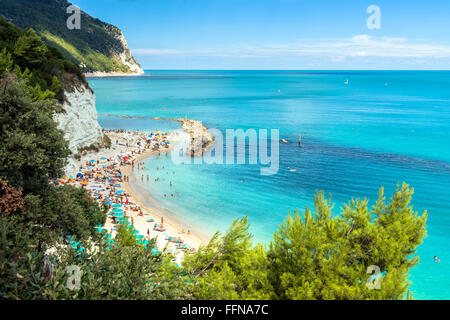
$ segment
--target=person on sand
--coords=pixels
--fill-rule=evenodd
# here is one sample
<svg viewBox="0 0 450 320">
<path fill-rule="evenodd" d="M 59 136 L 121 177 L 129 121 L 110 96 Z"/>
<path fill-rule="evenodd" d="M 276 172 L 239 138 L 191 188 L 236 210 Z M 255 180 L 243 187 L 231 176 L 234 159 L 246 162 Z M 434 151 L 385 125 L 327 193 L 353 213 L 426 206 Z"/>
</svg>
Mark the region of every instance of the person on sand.
<svg viewBox="0 0 450 320">
<path fill-rule="evenodd" d="M 144 175 L 141 175 L 141 181 L 143 181 Z"/>
<path fill-rule="evenodd" d="M 161 217 L 161 226 L 164 222 L 164 219 L 165 218 Z"/>
<path fill-rule="evenodd" d="M 147 175 L 147 183 L 149 183 L 149 175 Z"/>
</svg>

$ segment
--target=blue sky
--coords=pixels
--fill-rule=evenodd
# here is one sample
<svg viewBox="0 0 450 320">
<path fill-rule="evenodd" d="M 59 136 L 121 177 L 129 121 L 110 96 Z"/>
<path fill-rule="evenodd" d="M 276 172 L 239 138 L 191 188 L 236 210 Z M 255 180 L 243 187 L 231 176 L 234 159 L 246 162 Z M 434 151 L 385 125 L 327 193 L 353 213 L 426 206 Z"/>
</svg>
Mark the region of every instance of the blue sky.
<svg viewBox="0 0 450 320">
<path fill-rule="evenodd" d="M 91 15 L 121 28 L 134 55 L 145 69 L 294 69 L 298 70 L 315 69 L 407 69 L 450 69 L 450 0 L 369 0 L 168 0 L 73 0 L 74 4 Z M 370 15 L 366 12 L 369 5 L 377 5 L 380 9 L 381 29 L 368 29 L 366 22 Z"/>
</svg>

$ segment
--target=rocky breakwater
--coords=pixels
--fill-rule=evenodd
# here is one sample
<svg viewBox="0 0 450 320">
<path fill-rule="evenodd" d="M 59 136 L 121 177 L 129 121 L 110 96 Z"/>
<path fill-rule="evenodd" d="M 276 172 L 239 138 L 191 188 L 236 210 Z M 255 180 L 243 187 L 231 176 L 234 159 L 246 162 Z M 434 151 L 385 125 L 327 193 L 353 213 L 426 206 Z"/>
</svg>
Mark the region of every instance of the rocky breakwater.
<svg viewBox="0 0 450 320">
<path fill-rule="evenodd" d="M 207 149 L 213 145 L 214 141 L 214 137 L 202 123 L 203 122 L 191 119 L 176 119 L 176 121 L 180 122 L 183 130 L 189 134 L 191 138 L 191 142 L 189 146 L 186 151 L 191 157 L 198 156 L 202 156 Z"/>
</svg>

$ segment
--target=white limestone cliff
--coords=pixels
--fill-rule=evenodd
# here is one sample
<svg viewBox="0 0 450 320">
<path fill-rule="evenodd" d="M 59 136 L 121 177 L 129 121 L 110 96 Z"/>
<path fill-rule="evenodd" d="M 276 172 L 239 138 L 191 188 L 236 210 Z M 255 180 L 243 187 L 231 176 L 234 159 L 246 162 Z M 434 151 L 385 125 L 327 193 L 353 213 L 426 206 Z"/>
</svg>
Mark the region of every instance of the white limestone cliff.
<svg viewBox="0 0 450 320">
<path fill-rule="evenodd" d="M 102 131 L 97 119 L 96 100 L 94 93 L 89 89 L 83 86 L 75 88 L 73 92 L 65 92 L 66 100 L 62 107 L 64 111 L 54 114 L 54 119 L 59 127 L 64 133 L 64 137 L 69 143 L 69 147 L 73 154 L 74 155 L 78 153 L 78 149 L 89 146 L 93 144 L 101 142 L 103 135 Z M 71 156 L 66 170 L 70 169 L 73 170 L 73 166 L 76 166 Z"/>
</svg>

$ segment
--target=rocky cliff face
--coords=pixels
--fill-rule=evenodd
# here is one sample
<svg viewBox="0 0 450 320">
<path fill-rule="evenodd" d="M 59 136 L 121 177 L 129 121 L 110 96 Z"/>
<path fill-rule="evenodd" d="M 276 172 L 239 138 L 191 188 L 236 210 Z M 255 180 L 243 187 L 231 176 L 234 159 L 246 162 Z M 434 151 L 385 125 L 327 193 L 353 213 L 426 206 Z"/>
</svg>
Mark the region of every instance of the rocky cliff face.
<svg viewBox="0 0 450 320">
<path fill-rule="evenodd" d="M 133 56 L 132 56 L 126 40 L 121 30 L 119 30 L 119 34 L 116 35 L 116 38 L 122 43 L 123 51 L 121 52 L 117 52 L 118 57 L 122 64 L 126 65 L 130 70 L 132 73 L 139 74 L 143 74 L 144 72 L 142 68 Z"/>
<path fill-rule="evenodd" d="M 81 85 L 79 88 L 75 88 L 73 92 L 65 92 L 66 101 L 63 105 L 64 112 L 54 114 L 54 119 L 59 127 L 64 133 L 64 137 L 69 143 L 69 147 L 74 155 L 78 153 L 78 149 L 92 145 L 101 141 L 103 134 L 97 118 L 97 114 L 95 102 L 96 100 L 95 96 L 91 90 Z M 73 159 L 69 159 L 68 168 L 73 169 L 74 163 Z"/>
<path fill-rule="evenodd" d="M 191 141 L 190 145 L 186 151 L 191 157 L 198 156 L 202 156 L 205 151 L 214 143 L 214 138 L 207 128 L 203 125 L 201 121 L 197 121 L 192 119 L 176 119 L 182 124 L 182 129 L 190 135 Z"/>
</svg>

